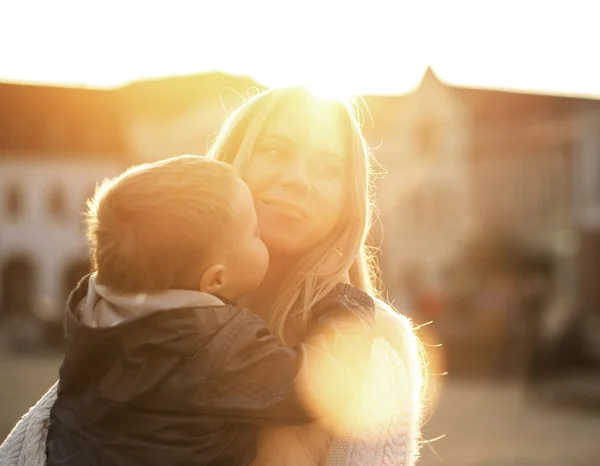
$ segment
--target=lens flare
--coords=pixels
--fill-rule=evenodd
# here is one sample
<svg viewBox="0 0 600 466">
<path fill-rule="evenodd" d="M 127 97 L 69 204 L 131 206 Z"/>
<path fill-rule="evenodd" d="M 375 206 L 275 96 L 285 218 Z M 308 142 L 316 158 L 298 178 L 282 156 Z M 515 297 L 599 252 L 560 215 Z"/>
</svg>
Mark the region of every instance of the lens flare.
<svg viewBox="0 0 600 466">
<path fill-rule="evenodd" d="M 300 83 L 300 85 L 308 90 L 312 95 L 321 100 L 332 100 L 346 102 L 350 101 L 356 95 L 350 89 L 342 83 L 321 81 L 320 82 L 314 81 L 307 81 L 309 82 Z"/>
<path fill-rule="evenodd" d="M 307 394 L 305 400 L 307 407 L 314 412 L 320 420 L 320 424 L 328 430 L 340 433 L 350 433 L 358 431 L 367 436 L 373 435 L 375 439 L 380 431 L 391 423 L 394 417 L 400 415 L 399 410 L 410 404 L 401 401 L 404 395 L 410 396 L 409 383 L 402 383 L 396 363 L 390 363 L 391 355 L 395 353 L 384 338 L 376 338 L 372 348 L 370 357 L 364 373 L 358 378 L 348 377 L 348 373 L 338 367 L 332 367 L 327 360 L 311 364 L 310 368 L 301 380 L 301 393 Z M 349 343 L 345 357 L 349 360 L 361 357 Z M 344 339 L 351 342 L 354 335 L 349 335 Z"/>
</svg>

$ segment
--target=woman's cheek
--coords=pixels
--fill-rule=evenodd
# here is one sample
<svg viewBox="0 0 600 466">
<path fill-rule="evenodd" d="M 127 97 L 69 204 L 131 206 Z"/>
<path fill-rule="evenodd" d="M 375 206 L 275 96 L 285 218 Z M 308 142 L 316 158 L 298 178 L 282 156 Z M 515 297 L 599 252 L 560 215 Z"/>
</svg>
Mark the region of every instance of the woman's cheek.
<svg viewBox="0 0 600 466">
<path fill-rule="evenodd" d="M 260 161 L 260 159 L 253 159 L 250 164 L 244 177 L 244 180 L 250 189 L 253 195 L 259 192 L 266 186 L 269 184 L 269 180 L 271 177 L 267 168 L 265 164 Z"/>
<path fill-rule="evenodd" d="M 265 157 L 258 155 L 252 157 L 246 170 L 244 180 L 252 191 L 253 189 L 257 191 L 274 187 L 279 183 L 282 173 L 283 168 L 281 163 L 265 159 Z"/>
<path fill-rule="evenodd" d="M 328 211 L 330 215 L 338 213 L 342 210 L 346 197 L 344 183 L 340 180 L 338 181 L 330 181 L 321 185 L 318 190 L 319 194 L 319 203 L 323 209 Z"/>
</svg>

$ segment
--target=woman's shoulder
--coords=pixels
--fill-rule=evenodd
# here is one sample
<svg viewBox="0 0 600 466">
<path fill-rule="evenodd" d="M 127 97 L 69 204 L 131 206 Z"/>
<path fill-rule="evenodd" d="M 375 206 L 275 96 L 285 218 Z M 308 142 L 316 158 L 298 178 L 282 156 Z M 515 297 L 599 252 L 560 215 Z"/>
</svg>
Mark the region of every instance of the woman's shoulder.
<svg viewBox="0 0 600 466">
<path fill-rule="evenodd" d="M 376 329 L 377 335 L 386 339 L 392 347 L 399 349 L 407 346 L 418 348 L 418 341 L 412 321 L 404 315 L 398 312 L 390 305 L 380 299 L 375 299 L 376 323 Z"/>
<path fill-rule="evenodd" d="M 379 299 L 376 299 L 376 337 L 385 340 L 385 346 L 395 350 L 395 355 L 387 355 L 400 364 L 403 368 L 403 372 L 407 382 L 409 382 L 410 388 L 415 393 L 420 393 L 424 388 L 427 363 L 423 345 L 416 333 L 416 329 L 410 318 L 394 310 L 392 306 Z"/>
<path fill-rule="evenodd" d="M 396 310 L 389 304 L 383 300 L 379 298 L 374 298 L 376 313 L 377 311 L 377 317 L 392 325 L 399 326 L 406 329 L 412 330 L 412 324 L 410 318 L 409 318 Z"/>
</svg>

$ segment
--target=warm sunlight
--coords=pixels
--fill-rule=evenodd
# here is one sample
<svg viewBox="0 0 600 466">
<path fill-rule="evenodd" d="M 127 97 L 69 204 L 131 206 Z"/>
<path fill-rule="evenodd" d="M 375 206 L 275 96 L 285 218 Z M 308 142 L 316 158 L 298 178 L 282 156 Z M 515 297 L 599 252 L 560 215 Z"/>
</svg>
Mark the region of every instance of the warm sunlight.
<svg viewBox="0 0 600 466">
<path fill-rule="evenodd" d="M 306 89 L 314 96 L 318 99 L 327 100 L 333 100 L 348 101 L 357 94 L 354 91 L 350 86 L 336 85 L 336 82 L 327 82 L 327 80 L 320 81 L 316 80 L 312 82 L 310 81 L 301 82 L 303 81 L 293 82 L 289 82 L 292 84 L 304 87 Z M 287 83 L 280 84 L 284 87 Z"/>
<path fill-rule="evenodd" d="M 305 84 L 322 89 L 329 95 L 402 93 L 415 86 L 427 65 L 432 64 L 441 79 L 453 84 L 600 95 L 600 70 L 591 58 L 591 45 L 598 42 L 598 31 L 589 12 L 594 2 L 571 1 L 567 12 L 561 4 L 522 3 L 511 0 L 483 4 L 466 0 L 417 2 L 402 2 L 398 0 L 373 0 L 369 3 L 308 0 L 291 8 L 273 0 L 198 2 L 145 5 L 108 0 L 89 10 L 74 0 L 59 0 L 47 3 L 24 0 L 0 4 L 0 17 L 4 19 L 0 34 L 0 42 L 12 45 L 0 51 L 0 80 L 42 82 L 71 85 L 114 86 L 139 79 L 220 70 L 234 74 L 250 75 L 267 86 Z"/>
<path fill-rule="evenodd" d="M 515 466 L 600 465 L 600 125 L 600 0 L 155 0 L 0 0 L 0 465 L 172 464 L 272 466 Z"/>
<path fill-rule="evenodd" d="M 202 3 L 169 3 L 170 9 L 146 5 L 142 8 L 135 2 L 122 4 L 109 0 L 91 14 L 73 0 L 61 0 L 35 6 L 37 14 L 30 16 L 32 6 L 26 1 L 0 6 L 0 17 L 9 18 L 0 31 L 0 40 L 14 45 L 1 51 L 0 79 L 38 81 L 95 86 L 113 86 L 142 78 L 187 74 L 213 70 L 250 75 L 258 81 L 270 86 L 308 83 L 330 94 L 345 96 L 349 94 L 402 92 L 417 84 L 426 64 L 423 51 L 413 42 L 406 50 L 390 52 L 398 44 L 408 43 L 415 31 L 407 21 L 398 21 L 398 17 L 410 17 L 410 10 L 393 0 L 373 0 L 366 9 L 362 3 L 348 4 L 308 1 L 290 11 L 278 2 L 261 0 L 247 4 L 237 1 Z M 72 20 L 74 13 L 80 17 L 79 23 Z M 272 21 L 279 13 L 281 20 Z"/>
<path fill-rule="evenodd" d="M 499 88 L 535 92 L 600 96 L 600 68 L 597 63 L 595 46 L 600 42 L 600 35 L 594 3 L 584 0 L 574 0 L 567 2 L 548 2 L 509 0 L 498 2 L 475 2 L 471 0 L 454 0 L 436 3 L 436 13 L 429 18 L 428 24 L 436 43 L 429 47 L 429 59 L 439 77 L 446 83 L 467 86 Z"/>
<path fill-rule="evenodd" d="M 398 386 L 400 374 L 389 356 L 389 344 L 383 338 L 376 338 L 372 348 L 372 353 L 365 377 L 361 379 L 361 386 L 348 383 L 347 374 L 343 374 L 323 361 L 311 362 L 310 371 L 306 371 L 304 379 L 300 379 L 303 394 L 314 394 L 314 396 L 307 395 L 304 400 L 308 408 L 315 412 L 323 427 L 333 431 L 349 433 L 357 429 L 367 432 L 371 435 L 375 435 L 394 418 L 404 418 L 408 415 L 402 408 L 402 400 L 418 396 L 420 392 L 413 390 L 420 385 L 420 374 L 410 374 L 413 385 L 404 378 Z M 340 409 L 340 400 L 353 399 L 351 406 Z M 347 354 L 348 360 L 360 358 L 359 353 Z"/>
</svg>

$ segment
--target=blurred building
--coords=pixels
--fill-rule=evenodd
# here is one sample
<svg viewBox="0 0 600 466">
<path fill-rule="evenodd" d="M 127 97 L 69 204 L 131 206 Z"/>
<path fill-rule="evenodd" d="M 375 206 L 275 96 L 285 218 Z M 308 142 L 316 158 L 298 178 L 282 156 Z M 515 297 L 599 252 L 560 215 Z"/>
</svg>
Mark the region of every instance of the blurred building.
<svg viewBox="0 0 600 466">
<path fill-rule="evenodd" d="M 383 214 L 384 277 L 392 299 L 402 293 L 404 272 L 418 268 L 422 281 L 434 290 L 443 287 L 448 267 L 470 237 L 485 231 L 501 231 L 510 233 L 532 247 L 545 252 L 551 257 L 557 271 L 555 288 L 566 297 L 578 300 L 585 306 L 600 306 L 600 297 L 597 285 L 600 281 L 600 250 L 598 239 L 600 210 L 600 101 L 568 97 L 452 87 L 443 83 L 429 68 L 417 89 L 403 96 L 366 98 L 373 113 L 374 129 L 366 128 L 367 137 L 376 150 L 377 159 L 386 166 L 389 175 L 380 182 L 379 207 Z"/>
<path fill-rule="evenodd" d="M 90 269 L 82 221 L 85 201 L 92 194 L 98 181 L 120 172 L 126 164 L 126 148 L 116 91 L 107 91 L 0 83 L 0 318 L 10 315 L 54 313 L 62 310 L 67 294 L 79 278 Z"/>
<path fill-rule="evenodd" d="M 575 213 L 574 217 L 578 235 L 578 270 L 577 292 L 581 302 L 586 309 L 593 310 L 600 312 L 600 102 L 594 101 L 582 103 L 580 112 L 576 121 L 576 136 L 574 172 L 575 187 L 574 191 Z"/>
<path fill-rule="evenodd" d="M 383 167 L 386 175 L 378 184 L 378 205 L 384 234 L 381 241 L 383 277 L 391 298 L 398 300 L 398 306 L 408 305 L 400 296 L 407 286 L 407 274 L 412 276 L 410 285 L 415 286 L 415 281 L 435 290 L 443 286 L 443 270 L 460 248 L 461 243 L 474 227 L 473 188 L 470 181 L 469 147 L 471 134 L 467 110 L 453 90 L 442 85 L 433 73 L 428 69 L 418 89 L 405 95 L 385 97 L 366 97 L 372 122 L 365 125 L 365 135 L 374 151 L 375 158 Z"/>
<path fill-rule="evenodd" d="M 419 86 L 407 94 L 392 96 L 364 96 L 367 107 L 361 117 L 366 137 L 388 175 L 378 181 L 378 204 L 384 233 L 374 242 L 382 247 L 383 278 L 391 299 L 406 310 L 412 304 L 404 299 L 412 287 L 435 294 L 443 292 L 449 268 L 472 237 L 487 231 L 506 231 L 548 254 L 556 268 L 554 291 L 588 309 L 600 305 L 600 145 L 600 100 L 455 87 L 443 83 L 429 68 Z M 97 181 L 120 171 L 129 163 L 155 160 L 184 153 L 204 153 L 225 117 L 250 94 L 264 89 L 251 79 L 216 73 L 143 81 L 109 91 L 0 84 L 0 110 L 0 268 L 2 309 L 22 305 L 27 296 L 62 303 L 68 289 L 87 267 L 80 212 Z"/>
<path fill-rule="evenodd" d="M 54 334 L 59 333 L 62 310 L 68 294 L 77 282 L 90 268 L 83 226 L 85 201 L 92 195 L 98 182 L 121 172 L 129 165 L 186 153 L 204 153 L 209 140 L 217 131 L 226 114 L 235 108 L 255 85 L 252 81 L 219 73 L 211 73 L 194 76 L 139 82 L 114 90 L 99 90 L 0 83 L 0 345 L 4 336 L 11 340 L 12 328 L 27 332 L 23 317 L 52 324 Z M 29 340 L 37 340 L 30 345 L 38 346 L 45 337 L 35 330 Z M 16 317 L 18 322 L 10 327 Z"/>
<path fill-rule="evenodd" d="M 136 82 L 118 90 L 123 111 L 124 130 L 133 160 L 146 162 L 184 154 L 204 154 L 220 127 L 226 116 L 241 104 L 247 96 L 265 88 L 248 78 L 234 76 L 218 72 Z"/>
</svg>

